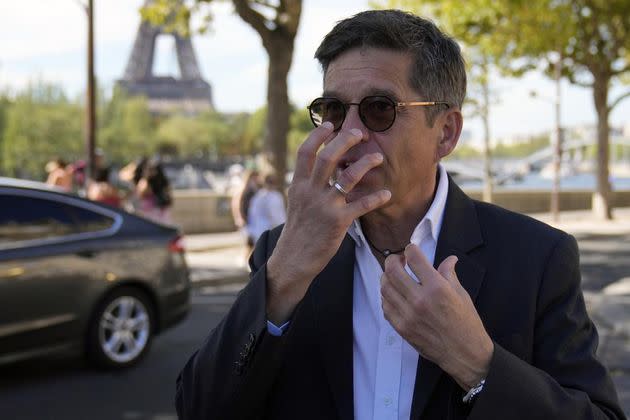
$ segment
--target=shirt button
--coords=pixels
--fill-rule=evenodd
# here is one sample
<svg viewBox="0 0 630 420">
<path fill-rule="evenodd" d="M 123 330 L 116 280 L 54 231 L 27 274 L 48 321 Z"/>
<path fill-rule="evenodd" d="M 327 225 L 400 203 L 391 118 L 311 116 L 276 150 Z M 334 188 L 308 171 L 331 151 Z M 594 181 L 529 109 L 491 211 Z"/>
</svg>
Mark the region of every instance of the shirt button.
<svg viewBox="0 0 630 420">
<path fill-rule="evenodd" d="M 383 400 L 385 406 L 390 407 L 392 403 L 392 399 L 389 397 L 385 397 Z"/>
<path fill-rule="evenodd" d="M 395 337 L 391 335 L 388 335 L 386 339 L 386 344 L 390 346 L 394 344 L 395 340 Z"/>
</svg>

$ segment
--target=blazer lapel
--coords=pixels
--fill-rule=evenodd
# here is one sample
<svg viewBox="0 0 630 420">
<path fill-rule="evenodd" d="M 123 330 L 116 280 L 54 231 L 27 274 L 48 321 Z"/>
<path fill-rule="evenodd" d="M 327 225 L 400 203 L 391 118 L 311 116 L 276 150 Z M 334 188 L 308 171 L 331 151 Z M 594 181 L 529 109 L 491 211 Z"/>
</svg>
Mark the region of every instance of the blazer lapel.
<svg viewBox="0 0 630 420">
<path fill-rule="evenodd" d="M 352 313 L 354 266 L 355 262 L 354 241 L 347 234 L 337 253 L 329 263 L 313 282 L 312 293 L 317 332 L 323 364 L 338 412 L 340 419 L 349 420 L 353 419 L 353 336 Z"/>
<path fill-rule="evenodd" d="M 456 266 L 456 270 L 459 280 L 474 302 L 479 291 L 485 272 L 485 268 L 479 265 L 468 253 L 479 246 L 484 245 L 474 205 L 471 199 L 467 197 L 449 176 L 449 190 L 441 230 L 436 249 L 434 264 L 436 269 L 442 261 L 450 255 L 456 255 L 459 260 Z M 419 360 L 414 391 L 411 414 L 411 419 L 419 419 L 422 414 L 433 391 L 443 372 L 437 365 L 421 356 Z"/>
</svg>

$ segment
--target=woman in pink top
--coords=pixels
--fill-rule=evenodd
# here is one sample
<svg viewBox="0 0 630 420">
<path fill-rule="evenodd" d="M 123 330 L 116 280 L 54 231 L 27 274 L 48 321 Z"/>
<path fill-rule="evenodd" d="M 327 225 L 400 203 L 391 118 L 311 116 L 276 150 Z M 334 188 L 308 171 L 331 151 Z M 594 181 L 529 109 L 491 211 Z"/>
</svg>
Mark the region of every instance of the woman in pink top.
<svg viewBox="0 0 630 420">
<path fill-rule="evenodd" d="M 136 193 L 139 200 L 139 213 L 148 218 L 161 223 L 171 224 L 170 208 L 172 205 L 172 197 L 169 182 L 165 175 L 161 164 L 156 160 L 149 161 L 144 169 L 143 176 L 139 181 L 136 188 Z"/>
</svg>

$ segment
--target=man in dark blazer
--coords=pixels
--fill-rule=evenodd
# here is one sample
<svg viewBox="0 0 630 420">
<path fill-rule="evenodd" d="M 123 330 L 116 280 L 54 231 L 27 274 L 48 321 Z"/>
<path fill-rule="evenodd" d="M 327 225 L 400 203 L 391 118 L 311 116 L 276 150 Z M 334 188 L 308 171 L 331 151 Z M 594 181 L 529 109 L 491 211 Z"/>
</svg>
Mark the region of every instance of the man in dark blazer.
<svg viewBox="0 0 630 420">
<path fill-rule="evenodd" d="M 560 419 L 623 418 L 610 377 L 595 356 L 598 335 L 586 312 L 581 290 L 577 244 L 571 236 L 527 217 L 467 198 L 438 163 L 455 148 L 461 131 L 466 78 L 459 46 L 427 20 L 398 11 L 369 11 L 340 22 L 323 40 L 316 54 L 324 70 L 324 94 L 308 107 L 316 128 L 299 148 L 294 178 L 288 192 L 287 224 L 262 235 L 251 258 L 252 277 L 227 315 L 187 363 L 177 380 L 176 407 L 181 419 Z"/>
</svg>

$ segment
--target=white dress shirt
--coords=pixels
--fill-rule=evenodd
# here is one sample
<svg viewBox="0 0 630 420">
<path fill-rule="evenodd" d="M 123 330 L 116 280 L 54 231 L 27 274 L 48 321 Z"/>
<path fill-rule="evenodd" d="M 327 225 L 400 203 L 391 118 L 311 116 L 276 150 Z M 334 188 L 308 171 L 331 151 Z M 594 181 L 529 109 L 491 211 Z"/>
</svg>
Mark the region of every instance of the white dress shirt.
<svg viewBox="0 0 630 420">
<path fill-rule="evenodd" d="M 401 337 L 383 316 L 380 280 L 383 271 L 364 236 L 359 221 L 355 220 L 348 232 L 356 242 L 353 293 L 353 369 L 354 415 L 356 420 L 406 420 L 410 417 L 419 353 Z M 433 264 L 448 191 L 448 180 L 445 169 L 439 164 L 440 178 L 432 205 L 412 233 L 411 242 L 419 246 L 429 261 Z M 410 268 L 406 266 L 407 272 L 417 281 Z"/>
<path fill-rule="evenodd" d="M 384 317 L 381 301 L 380 281 L 383 271 L 364 236 L 359 221 L 355 220 L 347 233 L 356 241 L 353 292 L 353 374 L 354 418 L 358 420 L 408 420 L 410 417 L 419 353 L 401 337 Z M 448 192 L 448 178 L 444 168 L 438 164 L 439 182 L 434 199 L 428 211 L 413 231 L 410 242 L 418 245 L 429 261 L 433 264 Z M 279 327 L 267 321 L 269 334 L 279 336 L 288 328 L 290 321 Z M 419 281 L 407 265 L 407 271 L 415 281 Z"/>
</svg>

